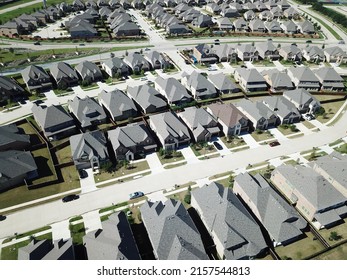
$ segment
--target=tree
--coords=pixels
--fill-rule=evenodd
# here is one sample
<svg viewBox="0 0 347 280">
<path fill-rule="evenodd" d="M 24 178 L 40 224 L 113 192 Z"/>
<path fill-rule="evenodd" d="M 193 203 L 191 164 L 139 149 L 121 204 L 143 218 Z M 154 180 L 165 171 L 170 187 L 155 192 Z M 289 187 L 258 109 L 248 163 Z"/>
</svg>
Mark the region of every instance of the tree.
<svg viewBox="0 0 347 280">
<path fill-rule="evenodd" d="M 143 54 L 143 49 L 140 49 L 140 54 Z"/>
<path fill-rule="evenodd" d="M 68 84 L 63 80 L 61 80 L 61 81 L 57 86 L 58 89 L 61 90 L 66 90 L 68 88 Z"/>
<path fill-rule="evenodd" d="M 14 48 L 10 47 L 12 48 L 9 48 L 9 52 L 13 54 L 14 52 Z"/>
<path fill-rule="evenodd" d="M 332 231 L 331 233 L 330 231 L 330 235 L 329 239 L 336 241 L 341 239 L 342 238 L 341 235 L 339 235 L 336 231 Z"/>
<path fill-rule="evenodd" d="M 125 56 L 129 56 L 127 55 L 129 54 L 127 50 L 125 52 Z"/>
<path fill-rule="evenodd" d="M 111 58 L 114 58 L 115 56 L 115 54 L 111 52 L 110 55 Z"/>
</svg>

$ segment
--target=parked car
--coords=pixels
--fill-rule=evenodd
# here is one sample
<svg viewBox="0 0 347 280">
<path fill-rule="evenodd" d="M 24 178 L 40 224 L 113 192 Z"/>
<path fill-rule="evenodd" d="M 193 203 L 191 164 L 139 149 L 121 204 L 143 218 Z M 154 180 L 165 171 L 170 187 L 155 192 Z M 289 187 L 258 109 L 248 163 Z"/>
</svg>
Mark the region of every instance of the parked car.
<svg viewBox="0 0 347 280">
<path fill-rule="evenodd" d="M 87 178 L 88 176 L 88 174 L 86 170 L 82 169 L 78 170 L 78 171 L 80 179 Z"/>
<path fill-rule="evenodd" d="M 129 194 L 130 199 L 133 199 L 138 198 L 144 196 L 144 193 L 139 191 L 137 192 L 136 192 Z"/>
<path fill-rule="evenodd" d="M 79 195 L 73 194 L 72 195 L 68 195 L 62 198 L 62 200 L 64 203 L 79 199 Z"/>
<path fill-rule="evenodd" d="M 303 119 L 307 120 L 311 120 L 315 119 L 314 115 L 307 113 L 302 115 Z"/>
<path fill-rule="evenodd" d="M 40 45 L 42 44 L 38 41 L 34 42 L 34 45 Z"/>
<path fill-rule="evenodd" d="M 0 215 L 0 221 L 4 221 L 7 217 L 4 215 Z"/>
<path fill-rule="evenodd" d="M 269 145 L 270 147 L 274 147 L 279 145 L 281 144 L 277 141 L 272 141 L 274 142 L 270 142 Z"/>
<path fill-rule="evenodd" d="M 223 147 L 216 141 L 213 142 L 213 143 L 215 147 L 219 150 L 223 150 Z"/>
</svg>

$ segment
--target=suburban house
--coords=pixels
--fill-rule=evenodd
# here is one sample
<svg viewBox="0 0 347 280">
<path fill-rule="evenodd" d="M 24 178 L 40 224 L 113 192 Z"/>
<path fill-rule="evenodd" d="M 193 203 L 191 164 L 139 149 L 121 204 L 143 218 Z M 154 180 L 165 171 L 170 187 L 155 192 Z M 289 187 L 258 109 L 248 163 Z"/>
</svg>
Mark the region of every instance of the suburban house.
<svg viewBox="0 0 347 280">
<path fill-rule="evenodd" d="M 269 22 L 265 22 L 265 26 L 267 31 L 270 33 L 281 33 L 282 31 L 282 29 L 279 22 L 275 20 L 273 20 Z"/>
<path fill-rule="evenodd" d="M 197 62 L 204 64 L 213 64 L 217 62 L 219 62 L 219 58 L 216 54 L 214 50 L 210 45 L 206 44 L 199 44 L 193 48 L 193 55 L 195 58 Z"/>
<path fill-rule="evenodd" d="M 165 110 L 167 108 L 167 104 L 162 95 L 154 88 L 146 84 L 142 85 L 133 87 L 128 87 L 127 90 L 128 95 L 132 97 L 135 102 L 140 106 L 145 114 L 152 113 Z"/>
<path fill-rule="evenodd" d="M 235 104 L 235 105 L 252 123 L 255 130 L 259 129 L 261 130 L 265 130 L 278 124 L 278 118 L 275 113 L 266 106 L 263 102 L 259 101 L 254 103 L 249 100 L 243 99 Z"/>
<path fill-rule="evenodd" d="M 208 79 L 217 89 L 221 94 L 236 93 L 241 91 L 241 89 L 224 74 L 222 73 L 217 73 L 219 74 L 209 75 L 208 74 Z"/>
<path fill-rule="evenodd" d="M 211 16 L 204 14 L 202 14 L 192 20 L 192 25 L 196 27 L 203 28 L 211 27 L 215 24 L 214 23 Z"/>
<path fill-rule="evenodd" d="M 71 22 L 70 23 L 68 30 L 70 34 L 70 37 L 74 39 L 75 38 L 90 38 L 99 36 L 99 34 L 97 30 L 95 28 L 90 22 L 81 18 L 78 19 L 80 20 L 76 20 Z"/>
<path fill-rule="evenodd" d="M 293 7 L 289 7 L 289 8 L 284 10 L 283 13 L 284 16 L 289 19 L 293 19 L 298 20 L 300 17 L 300 13 Z"/>
<path fill-rule="evenodd" d="M 120 76 L 118 77 L 126 76 L 130 75 L 130 67 L 125 63 L 124 63 L 122 59 L 115 57 L 110 59 L 109 59 L 102 62 L 101 65 L 102 69 L 111 77 L 115 77 Z"/>
<path fill-rule="evenodd" d="M 16 126 L 18 125 L 13 124 L 10 124 L 6 125 L 0 126 L 0 151 L 13 150 L 21 150 L 26 149 L 29 145 L 30 147 L 30 135 L 26 135 L 23 129 L 22 129 Z"/>
<path fill-rule="evenodd" d="M 345 89 L 344 83 L 344 79 L 338 74 L 334 68 L 330 67 L 322 67 L 317 69 L 316 70 L 315 68 L 314 73 L 319 80 L 319 81 L 321 85 L 321 90 L 324 91 L 344 91 Z"/>
<path fill-rule="evenodd" d="M 160 53 L 157 51 L 152 51 L 150 52 L 145 54 L 144 57 L 146 59 L 151 63 L 152 67 L 152 69 L 165 69 L 169 68 L 171 64 L 170 64 L 169 60 L 164 57 L 162 53 Z"/>
<path fill-rule="evenodd" d="M 243 18 L 239 18 L 235 20 L 234 19 L 233 23 L 235 31 L 242 32 L 244 32 L 248 30 L 248 22 L 246 22 Z"/>
<path fill-rule="evenodd" d="M 52 85 L 50 77 L 47 73 L 42 67 L 33 65 L 31 65 L 27 67 L 22 71 L 22 78 L 30 92 L 31 91 L 35 90 L 37 91 L 41 91 L 52 88 Z"/>
<path fill-rule="evenodd" d="M 228 7 L 229 8 L 225 8 L 220 11 L 221 16 L 228 18 L 236 18 L 240 17 L 240 14 L 237 9 Z"/>
<path fill-rule="evenodd" d="M 283 97 L 287 98 L 288 100 L 294 104 L 301 114 L 306 113 L 314 113 L 320 106 L 320 102 L 306 90 L 301 88 L 302 89 L 297 89 L 283 92 Z"/>
<path fill-rule="evenodd" d="M 302 53 L 300 49 L 294 44 L 289 44 L 291 45 L 287 45 L 280 48 L 279 51 L 280 56 L 285 60 L 290 61 L 301 61 L 302 59 Z"/>
<path fill-rule="evenodd" d="M 216 15 L 220 14 L 221 10 L 220 6 L 218 4 L 214 3 L 209 3 L 206 5 L 206 9 L 207 11 Z"/>
<path fill-rule="evenodd" d="M 73 114 L 80 123 L 82 129 L 86 129 L 99 124 L 106 122 L 106 114 L 103 109 L 101 105 L 93 98 L 87 96 L 87 97 L 82 99 L 77 96 L 75 96 L 73 100 L 68 100 L 68 106 L 69 112 Z"/>
<path fill-rule="evenodd" d="M 315 29 L 313 25 L 310 21 L 306 20 L 301 22 L 298 22 L 297 27 L 298 25 L 298 31 L 303 34 L 313 34 L 315 33 Z"/>
<path fill-rule="evenodd" d="M 336 63 L 338 64 L 347 62 L 347 53 L 344 51 L 339 47 L 330 47 L 324 49 L 324 54 L 326 58 L 326 61 L 330 63 Z"/>
<path fill-rule="evenodd" d="M 115 129 L 108 131 L 108 137 L 110 141 L 117 160 L 126 160 L 130 161 L 139 158 L 143 158 L 145 154 L 147 154 L 156 151 L 157 145 L 148 126 L 143 122 L 137 123 L 132 123 L 122 127 L 118 127 Z"/>
<path fill-rule="evenodd" d="M 307 222 L 301 217 L 294 207 L 288 204 L 270 185 L 259 173 L 253 176 L 248 173 L 236 175 L 234 183 L 233 192 L 242 198 L 243 202 L 248 206 L 253 213 L 264 226 L 275 246 L 289 244 L 304 236 L 303 231 L 307 226 Z"/>
<path fill-rule="evenodd" d="M 239 67 L 235 69 L 234 77 L 241 87 L 245 92 L 262 91 L 266 91 L 267 89 L 267 85 L 265 80 L 261 74 L 255 69 L 253 68 L 251 69 Z"/>
<path fill-rule="evenodd" d="M 98 170 L 103 162 L 107 161 L 109 157 L 106 145 L 107 141 L 105 136 L 103 132 L 99 131 L 95 131 L 91 132 L 86 132 L 78 135 L 74 135 L 69 138 L 72 157 L 77 170 L 91 168 L 94 170 Z"/>
<path fill-rule="evenodd" d="M 169 34 L 167 35 L 171 35 L 188 34 L 193 32 L 185 25 L 181 23 L 175 23 L 177 24 L 168 25 L 166 28 L 166 32 Z"/>
<path fill-rule="evenodd" d="M 169 199 L 164 203 L 160 201 L 154 202 L 146 201 L 140 208 L 142 220 L 147 230 L 149 238 L 151 242 L 156 259 L 163 260 L 207 260 L 209 259 L 205 251 L 201 236 L 189 214 L 181 202 L 171 199 Z"/>
<path fill-rule="evenodd" d="M 149 71 L 151 70 L 151 66 L 150 64 L 141 54 L 137 53 L 129 53 L 123 60 L 133 71 L 134 73 L 138 73 L 138 74 L 143 70 L 144 72 Z"/>
<path fill-rule="evenodd" d="M 317 46 L 308 46 L 302 50 L 302 55 L 306 60 L 306 61 L 318 63 L 320 62 L 324 62 L 325 60 L 324 50 L 321 48 Z"/>
<path fill-rule="evenodd" d="M 274 19 L 272 18 L 274 18 L 272 13 L 267 9 L 262 11 L 261 11 L 258 16 L 260 20 L 261 19 L 263 21 L 270 21 Z"/>
<path fill-rule="evenodd" d="M 229 18 L 227 17 L 221 17 L 223 18 L 218 18 L 217 21 L 218 27 L 222 30 L 232 30 L 233 28 L 233 24 Z"/>
<path fill-rule="evenodd" d="M 318 91 L 320 89 L 320 85 L 319 80 L 310 68 L 306 67 L 302 66 L 304 67 L 290 67 L 287 71 L 288 76 L 290 77 L 294 84 L 297 88 L 302 88 L 308 90 L 314 91 Z"/>
<path fill-rule="evenodd" d="M 75 260 L 75 253 L 72 238 L 64 241 L 63 239 L 53 241 L 49 239 L 40 240 L 38 241 L 34 240 L 30 242 L 27 246 L 19 248 L 18 251 L 18 260 Z"/>
<path fill-rule="evenodd" d="M 311 221 L 317 229 L 330 227 L 341 221 L 347 214 L 347 208 L 346 204 L 347 198 L 341 193 L 326 179 L 311 168 L 302 166 L 281 165 L 274 170 L 271 175 L 271 180 L 275 185 L 307 220 Z"/>
<path fill-rule="evenodd" d="M 78 85 L 79 79 L 78 75 L 75 69 L 74 69 L 68 64 L 64 62 L 59 62 L 57 63 L 52 65 L 50 69 L 50 72 L 56 83 L 58 88 L 62 89 L 66 89 L 66 88 Z"/>
<path fill-rule="evenodd" d="M 211 115 L 203 108 L 189 107 L 182 112 L 178 114 L 183 121 L 184 121 L 192 133 L 193 139 L 194 137 L 195 142 L 206 142 L 211 141 L 212 137 L 219 136 L 220 132 L 220 128 L 218 127 L 218 123 L 216 119 Z"/>
<path fill-rule="evenodd" d="M 251 44 L 238 44 L 235 49 L 239 59 L 242 61 L 254 61 L 258 60 L 258 53 L 255 47 Z"/>
<path fill-rule="evenodd" d="M 252 19 L 249 24 L 249 27 L 252 32 L 259 32 L 263 33 L 266 32 L 266 28 L 264 22 L 262 20 L 258 19 Z"/>
<path fill-rule="evenodd" d="M 267 246 L 259 226 L 246 209 L 231 189 L 225 187 L 217 183 L 213 182 L 208 185 L 193 190 L 191 194 L 191 204 L 196 210 L 200 216 L 202 221 L 208 230 L 214 241 L 218 255 L 222 259 L 231 260 L 252 259 L 265 251 Z"/>
<path fill-rule="evenodd" d="M 160 142 L 165 150 L 174 150 L 178 148 L 182 145 L 189 145 L 191 139 L 190 134 L 188 129 L 185 125 L 174 113 L 170 112 L 167 112 L 159 114 L 149 116 L 149 122 L 151 129 L 155 132 L 158 137 Z"/>
<path fill-rule="evenodd" d="M 183 77 L 181 81 L 184 86 L 189 90 L 190 90 L 195 99 L 204 99 L 213 98 L 217 96 L 217 91 L 216 89 L 211 82 L 209 82 L 205 76 L 200 73 L 196 71 L 193 71 L 190 75 L 186 73 L 183 73 Z"/>
<path fill-rule="evenodd" d="M 290 124 L 295 123 L 300 121 L 301 117 L 301 115 L 295 105 L 283 96 L 270 96 L 263 99 L 263 103 L 271 110 L 276 114 L 279 119 L 281 124 Z"/>
<path fill-rule="evenodd" d="M 133 234 L 125 213 L 121 211 L 108 216 L 110 217 L 101 223 L 101 228 L 87 233 L 83 238 L 83 243 L 86 249 L 87 260 L 139 260 L 141 259 Z"/>
<path fill-rule="evenodd" d="M 347 156 L 334 151 L 334 152 L 329 155 L 317 158 L 314 162 L 310 163 L 310 167 L 316 172 L 322 176 L 340 192 L 347 198 L 347 175 L 345 171 L 347 166 Z"/>
<path fill-rule="evenodd" d="M 23 88 L 17 84 L 15 80 L 6 76 L 0 76 L 0 102 L 8 100 L 13 100 L 18 97 L 22 97 L 26 94 Z"/>
<path fill-rule="evenodd" d="M 98 66 L 94 63 L 89 61 L 84 61 L 80 63 L 79 63 L 75 68 L 78 73 L 83 81 L 87 81 L 90 83 L 100 81 L 104 78 L 103 77 L 102 73 Z"/>
<path fill-rule="evenodd" d="M 132 99 L 128 97 L 125 93 L 117 89 L 111 92 L 103 91 L 99 93 L 98 98 L 99 104 L 107 111 L 111 118 L 115 121 L 119 121 L 134 117 L 139 114 L 138 110 L 135 104 Z"/>
<path fill-rule="evenodd" d="M 122 22 L 113 29 L 113 33 L 117 36 L 123 37 L 124 36 L 138 36 L 141 34 L 141 30 L 138 25 L 133 22 L 123 21 L 125 22 Z"/>
<path fill-rule="evenodd" d="M 191 102 L 193 100 L 192 96 L 188 93 L 187 89 L 176 79 L 171 77 L 166 79 L 165 79 L 160 76 L 158 76 L 155 80 L 155 89 L 165 97 L 170 105 L 176 105 L 178 106 L 187 103 Z"/>
<path fill-rule="evenodd" d="M 35 162 L 35 159 L 29 151 L 7 150 L 9 151 L 1 151 L 0 154 L 0 192 L 4 191 L 21 184 L 24 184 L 24 180 L 30 180 L 38 177 L 38 168 Z"/>
<path fill-rule="evenodd" d="M 298 26 L 291 20 L 286 20 L 288 21 L 283 21 L 280 25 L 282 29 L 285 32 L 283 33 L 290 34 L 296 34 L 298 31 Z"/>
<path fill-rule="evenodd" d="M 264 60 L 267 59 L 271 61 L 280 59 L 279 51 L 278 51 L 276 46 L 273 44 L 272 40 L 266 40 L 268 41 L 257 43 L 255 46 L 259 57 Z"/>
<path fill-rule="evenodd" d="M 74 121 L 70 114 L 66 111 L 64 109 L 62 105 L 41 106 L 34 104 L 31 110 L 36 121 L 43 131 L 44 134 L 48 140 L 56 140 L 65 136 L 68 136 L 75 132 L 76 128 Z"/>
<path fill-rule="evenodd" d="M 230 136 L 239 135 L 243 133 L 248 132 L 250 124 L 248 118 L 242 113 L 232 104 L 220 104 L 216 103 L 208 106 L 207 111 L 215 117 L 222 127 L 222 130 L 225 136 Z"/>
<path fill-rule="evenodd" d="M 256 19 L 256 14 L 251 10 L 246 11 L 243 15 L 243 16 L 246 21 L 250 21 L 254 19 L 255 17 Z"/>
<path fill-rule="evenodd" d="M 289 77 L 287 73 L 280 72 L 276 69 L 271 69 L 273 70 L 269 70 L 262 72 L 263 75 L 265 80 L 269 86 L 271 92 L 280 92 L 286 90 L 291 90 L 295 88 L 290 77 Z"/>
</svg>

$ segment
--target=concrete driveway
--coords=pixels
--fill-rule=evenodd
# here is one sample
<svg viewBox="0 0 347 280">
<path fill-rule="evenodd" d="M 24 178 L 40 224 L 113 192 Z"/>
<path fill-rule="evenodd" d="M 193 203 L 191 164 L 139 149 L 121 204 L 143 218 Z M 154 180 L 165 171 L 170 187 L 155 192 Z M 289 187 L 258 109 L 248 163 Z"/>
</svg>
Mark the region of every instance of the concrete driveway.
<svg viewBox="0 0 347 280">
<path fill-rule="evenodd" d="M 148 163 L 152 173 L 159 173 L 164 171 L 165 170 L 162 165 L 159 159 L 157 154 L 155 152 L 147 155 L 146 154 L 146 159 Z"/>
<path fill-rule="evenodd" d="M 97 211 L 92 211 L 82 215 L 84 223 L 85 230 L 86 234 L 89 232 L 99 229 L 102 229 L 102 226 L 99 213 L 99 210 L 95 210 Z"/>
<path fill-rule="evenodd" d="M 252 134 L 246 134 L 244 135 L 240 135 L 240 136 L 250 148 L 250 149 L 259 147 L 261 145 L 250 135 Z"/>
<path fill-rule="evenodd" d="M 194 153 L 192 149 L 188 146 L 189 147 L 182 148 L 178 151 L 182 152 L 182 154 L 187 162 L 187 164 L 193 164 L 199 162 L 199 160 Z"/>
<path fill-rule="evenodd" d="M 215 138 L 211 144 L 213 145 L 213 142 L 215 142 L 219 143 L 222 147 L 224 149 L 220 150 L 217 149 L 217 152 L 219 152 L 221 156 L 225 156 L 226 155 L 231 154 L 231 152 L 228 148 L 220 138 L 216 138 L 216 140 Z"/>
<path fill-rule="evenodd" d="M 317 120 L 311 120 L 311 123 L 315 126 L 321 130 L 323 130 L 327 128 L 327 126 L 319 121 Z"/>
<path fill-rule="evenodd" d="M 268 129 L 271 133 L 277 140 L 281 142 L 281 141 L 285 141 L 289 139 L 284 135 L 276 128 L 270 128 L 272 129 Z"/>
<path fill-rule="evenodd" d="M 303 123 L 297 123 L 295 124 L 296 126 L 300 131 L 306 135 L 308 134 L 312 134 L 313 133 L 311 129 L 307 128 Z"/>
<path fill-rule="evenodd" d="M 69 227 L 69 220 L 66 220 L 51 224 L 52 230 L 52 237 L 53 241 L 62 239 L 65 240 L 69 239 L 71 236 L 70 230 Z"/>
<path fill-rule="evenodd" d="M 97 188 L 95 184 L 94 175 L 92 168 L 88 168 L 90 169 L 85 169 L 85 170 L 88 174 L 88 176 L 86 178 L 80 179 L 81 191 L 82 194 L 97 190 Z"/>
</svg>

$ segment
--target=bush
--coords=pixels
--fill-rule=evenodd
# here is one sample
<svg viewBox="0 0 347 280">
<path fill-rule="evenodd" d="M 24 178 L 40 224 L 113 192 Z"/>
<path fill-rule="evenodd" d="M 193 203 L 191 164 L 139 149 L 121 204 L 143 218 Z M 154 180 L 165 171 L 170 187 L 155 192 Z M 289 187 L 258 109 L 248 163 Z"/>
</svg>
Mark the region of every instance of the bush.
<svg viewBox="0 0 347 280">
<path fill-rule="evenodd" d="M 320 107 L 320 108 L 316 110 L 315 115 L 316 116 L 320 116 L 324 115 L 325 111 L 326 110 L 322 107 Z"/>
<path fill-rule="evenodd" d="M 190 191 L 189 193 L 185 195 L 184 200 L 185 203 L 190 204 L 191 204 L 191 196 Z"/>
</svg>

